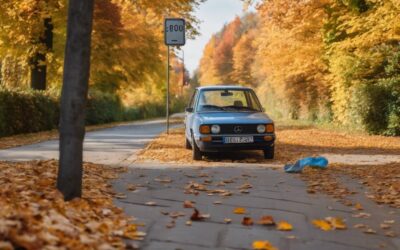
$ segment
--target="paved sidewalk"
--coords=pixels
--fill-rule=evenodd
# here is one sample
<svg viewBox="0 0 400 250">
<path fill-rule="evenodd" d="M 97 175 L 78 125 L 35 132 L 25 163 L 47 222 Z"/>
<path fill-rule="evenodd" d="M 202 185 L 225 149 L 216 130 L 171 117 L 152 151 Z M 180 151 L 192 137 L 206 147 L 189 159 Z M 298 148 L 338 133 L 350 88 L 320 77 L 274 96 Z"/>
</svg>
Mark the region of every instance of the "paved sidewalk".
<svg viewBox="0 0 400 250">
<path fill-rule="evenodd" d="M 176 168 L 166 165 L 146 165 L 133 165 L 129 172 L 114 183 L 115 191 L 127 194 L 127 198 L 116 200 L 116 204 L 121 207 L 129 214 L 136 217 L 138 221 L 146 223 L 145 230 L 148 234 L 144 242 L 140 242 L 142 249 L 187 249 L 192 250 L 199 249 L 251 249 L 253 240 L 268 240 L 275 246 L 282 250 L 294 249 L 298 250 L 323 249 L 341 250 L 366 249 L 400 249 L 400 237 L 392 238 L 384 236 L 384 232 L 379 225 L 385 220 L 395 220 L 391 230 L 399 234 L 400 210 L 377 205 L 365 197 L 360 186 L 353 183 L 350 188 L 360 193 L 350 197 L 355 201 L 360 202 L 366 211 L 355 211 L 350 207 L 345 206 L 329 197 L 319 194 L 307 194 L 305 183 L 294 175 L 286 174 L 276 169 L 255 167 L 248 164 L 232 165 L 228 167 L 214 167 L 198 168 L 186 167 Z M 244 216 L 252 217 L 255 222 L 263 215 L 272 215 L 276 221 L 286 220 L 294 226 L 293 231 L 285 232 L 279 231 L 272 227 L 267 227 L 259 225 L 247 226 L 241 225 L 241 221 Z M 322 219 L 329 216 L 345 218 L 348 229 L 326 232 L 316 228 L 310 223 L 314 219 Z M 234 195 L 227 197 L 222 197 L 217 194 L 212 196 L 200 191 L 200 195 L 184 194 L 184 187 L 190 182 L 205 184 L 207 189 L 225 189 L 231 191 Z M 191 226 L 186 225 L 194 209 L 182 208 L 185 200 L 196 201 L 195 205 L 201 213 L 210 214 L 211 218 L 201 222 L 194 221 Z M 377 234 L 367 234 L 352 226 L 360 223 L 365 224 L 376 230 Z M 183 212 L 185 216 L 175 219 L 175 227 L 167 228 L 173 219 L 164 213 Z M 253 186 L 249 194 L 240 193 L 238 187 L 247 182 Z M 245 207 L 248 213 L 244 215 L 233 214 L 234 207 Z M 372 214 L 369 218 L 357 218 L 351 217 L 360 212 Z M 135 191 L 126 191 L 129 184 L 139 185 Z M 222 180 L 233 180 L 225 186 L 217 186 Z M 224 224 L 225 217 L 233 220 L 231 224 Z M 155 202 L 156 206 L 147 206 L 146 202 Z M 222 204 L 212 204 L 220 200 Z"/>
<path fill-rule="evenodd" d="M 122 125 L 111 128 L 86 133 L 84 144 L 84 161 L 109 165 L 128 165 L 136 159 L 137 152 L 141 150 L 155 137 L 165 130 L 165 120 L 154 120 L 152 121 L 144 121 L 136 122 L 126 125 Z M 45 142 L 24 146 L 4 150 L 0 150 L 0 161 L 24 161 L 37 160 L 58 159 L 59 153 L 59 140 L 52 140 Z"/>
</svg>

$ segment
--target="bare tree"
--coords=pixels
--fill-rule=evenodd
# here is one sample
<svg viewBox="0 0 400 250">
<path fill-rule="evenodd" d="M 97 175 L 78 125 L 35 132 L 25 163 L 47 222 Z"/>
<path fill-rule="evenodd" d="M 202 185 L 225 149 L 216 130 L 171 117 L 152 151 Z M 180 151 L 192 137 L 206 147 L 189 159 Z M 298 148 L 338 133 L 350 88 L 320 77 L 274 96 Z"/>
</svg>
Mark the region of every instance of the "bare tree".
<svg viewBox="0 0 400 250">
<path fill-rule="evenodd" d="M 83 159 L 83 141 L 85 133 L 85 112 L 88 88 L 88 84 L 90 68 L 90 61 L 91 39 L 94 0 L 70 0 L 69 4 L 67 30 L 67 38 L 65 54 L 62 92 L 61 101 L 60 130 L 60 156 L 57 188 L 63 193 L 65 201 L 81 196 L 82 190 L 82 180 L 83 170 L 82 165 Z"/>
</svg>

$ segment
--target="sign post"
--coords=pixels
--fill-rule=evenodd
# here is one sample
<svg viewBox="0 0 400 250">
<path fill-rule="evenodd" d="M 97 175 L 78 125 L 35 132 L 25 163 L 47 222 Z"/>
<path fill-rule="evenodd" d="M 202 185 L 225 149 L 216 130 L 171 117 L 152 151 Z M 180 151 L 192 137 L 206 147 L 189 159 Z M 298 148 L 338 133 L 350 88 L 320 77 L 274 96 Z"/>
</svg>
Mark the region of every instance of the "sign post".
<svg viewBox="0 0 400 250">
<path fill-rule="evenodd" d="M 166 18 L 164 25 L 164 39 L 167 46 L 167 82 L 166 87 L 167 91 L 166 96 L 166 126 L 167 134 L 169 134 L 169 124 L 170 98 L 169 87 L 170 75 L 169 77 L 170 71 L 170 46 L 181 46 L 185 45 L 186 40 L 185 35 L 185 20 L 180 18 Z"/>
</svg>

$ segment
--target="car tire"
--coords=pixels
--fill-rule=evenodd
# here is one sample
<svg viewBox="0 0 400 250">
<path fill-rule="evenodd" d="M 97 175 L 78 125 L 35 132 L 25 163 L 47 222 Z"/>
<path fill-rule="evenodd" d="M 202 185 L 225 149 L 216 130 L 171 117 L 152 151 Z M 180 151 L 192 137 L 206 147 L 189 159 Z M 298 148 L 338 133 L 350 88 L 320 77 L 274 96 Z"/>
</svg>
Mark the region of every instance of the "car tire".
<svg viewBox="0 0 400 250">
<path fill-rule="evenodd" d="M 264 159 L 274 159 L 274 146 L 270 146 L 263 150 L 264 154 Z"/>
<path fill-rule="evenodd" d="M 192 146 L 189 140 L 186 138 L 185 148 L 190 150 L 191 148 L 192 150 Z"/>
<path fill-rule="evenodd" d="M 198 161 L 202 160 L 202 155 L 203 155 L 201 151 L 196 144 L 194 137 L 192 135 L 192 154 L 193 160 Z"/>
</svg>

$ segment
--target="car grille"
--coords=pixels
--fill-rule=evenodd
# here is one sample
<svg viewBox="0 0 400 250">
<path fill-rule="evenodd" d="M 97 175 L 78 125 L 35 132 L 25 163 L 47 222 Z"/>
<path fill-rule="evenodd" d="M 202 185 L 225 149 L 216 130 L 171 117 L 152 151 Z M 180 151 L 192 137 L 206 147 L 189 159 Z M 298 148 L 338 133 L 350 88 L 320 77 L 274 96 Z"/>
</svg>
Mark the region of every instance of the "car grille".
<svg viewBox="0 0 400 250">
<path fill-rule="evenodd" d="M 257 134 L 257 125 L 255 124 L 222 124 L 224 125 L 220 125 L 221 129 L 221 134 Z M 241 129 L 241 133 L 237 128 L 240 127 Z M 236 127 L 236 130 L 235 128 Z"/>
</svg>

